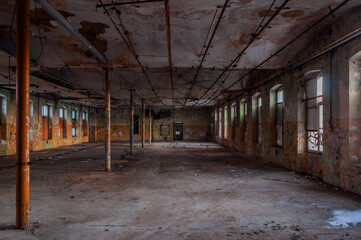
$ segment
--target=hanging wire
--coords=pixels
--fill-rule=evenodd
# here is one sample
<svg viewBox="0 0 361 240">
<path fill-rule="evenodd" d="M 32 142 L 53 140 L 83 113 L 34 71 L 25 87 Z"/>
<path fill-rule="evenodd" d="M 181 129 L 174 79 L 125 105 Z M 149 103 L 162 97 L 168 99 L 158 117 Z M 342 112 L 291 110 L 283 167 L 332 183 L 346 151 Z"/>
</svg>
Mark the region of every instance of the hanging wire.
<svg viewBox="0 0 361 240">
<path fill-rule="evenodd" d="M 273 0 L 273 1 L 265 15 L 260 23 L 257 28 L 255 32 L 255 34 L 257 34 L 259 29 L 261 28 L 264 21 L 268 15 L 276 1 L 277 0 Z"/>
<path fill-rule="evenodd" d="M 10 41 L 14 48 L 16 48 L 16 45 L 13 40 L 11 34 L 12 29 L 14 22 L 15 15 L 17 6 L 17 4 L 16 2 L 13 10 L 11 24 L 9 30 L 9 35 Z"/>
<path fill-rule="evenodd" d="M 36 63 L 42 55 L 43 54 L 43 50 L 44 50 L 42 38 L 40 29 L 39 24 L 39 20 L 38 15 L 37 4 L 35 0 L 35 9 L 36 23 L 38 31 L 41 47 L 41 51 L 39 55 L 35 60 Z"/>
</svg>

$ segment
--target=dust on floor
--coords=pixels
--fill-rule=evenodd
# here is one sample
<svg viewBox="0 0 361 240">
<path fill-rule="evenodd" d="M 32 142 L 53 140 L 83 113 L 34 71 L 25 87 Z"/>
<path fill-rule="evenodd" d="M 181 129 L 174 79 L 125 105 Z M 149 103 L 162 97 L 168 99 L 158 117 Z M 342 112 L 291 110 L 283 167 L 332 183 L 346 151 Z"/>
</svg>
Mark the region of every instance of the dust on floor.
<svg viewBox="0 0 361 240">
<path fill-rule="evenodd" d="M 104 144 L 86 144 L 41 152 L 32 153 L 30 205 L 31 227 L 25 231 L 14 230 L 15 214 L 15 177 L 14 158 L 0 159 L 0 230 L 0 239 L 198 239 L 357 239 L 361 237 L 361 226 L 355 223 L 342 228 L 329 224 L 335 210 L 356 211 L 361 208 L 361 202 L 358 196 L 346 193 L 309 176 L 297 174 L 274 166 L 260 159 L 241 154 L 212 143 L 153 143 L 142 150 L 137 143 L 135 147 L 135 156 L 131 157 L 127 155 L 129 145 L 115 142 L 112 146 L 112 172 L 104 172 Z M 7 166 L 4 162 L 14 164 Z"/>
</svg>

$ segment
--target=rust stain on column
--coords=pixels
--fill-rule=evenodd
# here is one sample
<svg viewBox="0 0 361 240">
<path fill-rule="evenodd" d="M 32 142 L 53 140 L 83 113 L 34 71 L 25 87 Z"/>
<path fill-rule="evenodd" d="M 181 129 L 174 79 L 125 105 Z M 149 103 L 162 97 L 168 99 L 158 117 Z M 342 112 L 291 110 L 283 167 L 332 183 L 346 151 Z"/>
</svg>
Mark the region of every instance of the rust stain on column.
<svg viewBox="0 0 361 240">
<path fill-rule="evenodd" d="M 148 137 L 149 141 L 149 144 L 151 144 L 152 136 L 152 126 L 151 111 L 152 109 L 150 105 L 149 108 L 149 139 Z"/>
<path fill-rule="evenodd" d="M 17 12 L 16 16 L 17 24 L 17 50 L 17 62 L 16 95 L 17 108 L 16 133 L 16 227 L 19 229 L 24 229 L 29 226 L 29 184 L 30 180 L 29 151 L 29 142 L 30 112 L 29 108 L 30 98 L 30 16 L 30 0 L 16 0 Z"/>
<path fill-rule="evenodd" d="M 141 135 L 142 139 L 142 148 L 144 148 L 145 138 L 145 103 L 143 98 L 142 101 L 142 137 Z"/>
<path fill-rule="evenodd" d="M 105 114 L 105 130 L 106 128 L 105 135 L 105 149 L 106 153 L 105 160 L 105 170 L 110 172 L 111 168 L 111 85 L 110 74 L 110 70 L 109 68 L 105 68 L 105 89 L 106 93 Z"/>
<path fill-rule="evenodd" d="M 130 89 L 130 107 L 131 111 L 130 118 L 130 155 L 133 155 L 133 144 L 134 128 L 134 96 L 134 89 Z"/>
</svg>

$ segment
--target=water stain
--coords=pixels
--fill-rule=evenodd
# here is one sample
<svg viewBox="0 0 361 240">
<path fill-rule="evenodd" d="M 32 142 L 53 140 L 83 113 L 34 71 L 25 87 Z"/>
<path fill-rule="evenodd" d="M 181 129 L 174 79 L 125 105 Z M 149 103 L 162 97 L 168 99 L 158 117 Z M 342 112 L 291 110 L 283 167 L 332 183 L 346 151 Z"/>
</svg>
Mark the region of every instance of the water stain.
<svg viewBox="0 0 361 240">
<path fill-rule="evenodd" d="M 267 11 L 269 10 L 264 10 L 258 13 L 259 17 L 265 17 L 267 15 L 267 16 L 271 16 L 277 11 L 275 10 L 270 10 L 269 12 Z M 268 13 L 268 14 L 266 13 L 268 12 Z"/>
<path fill-rule="evenodd" d="M 103 53 L 106 52 L 107 48 L 107 40 L 100 36 L 100 34 L 105 34 L 105 29 L 110 27 L 108 25 L 101 23 L 96 23 L 85 21 L 83 21 L 79 24 L 83 27 L 79 29 L 79 32 L 99 51 Z M 88 57 L 92 56 L 91 52 L 87 51 L 86 54 Z"/>
<path fill-rule="evenodd" d="M 56 20 L 56 19 L 47 13 L 44 9 L 40 8 L 35 8 L 37 9 L 32 9 L 30 12 L 30 18 L 31 24 L 40 26 L 45 32 L 50 32 L 51 27 L 52 28 L 56 28 L 56 25 L 55 25 L 51 22 Z M 58 11 L 66 18 L 76 16 L 72 13 L 61 10 Z"/>
<path fill-rule="evenodd" d="M 293 19 L 304 15 L 304 11 L 302 10 L 291 10 L 293 11 L 289 11 L 282 13 L 282 17 L 286 18 L 290 18 Z"/>
</svg>

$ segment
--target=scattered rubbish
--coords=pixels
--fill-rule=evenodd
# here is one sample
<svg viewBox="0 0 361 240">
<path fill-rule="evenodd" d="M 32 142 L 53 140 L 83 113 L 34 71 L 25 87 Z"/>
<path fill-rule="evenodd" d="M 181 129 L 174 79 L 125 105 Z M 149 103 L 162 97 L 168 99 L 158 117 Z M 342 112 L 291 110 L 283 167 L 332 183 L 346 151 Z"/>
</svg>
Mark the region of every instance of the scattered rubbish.
<svg viewBox="0 0 361 240">
<path fill-rule="evenodd" d="M 325 228 L 347 228 L 353 225 L 358 225 L 356 224 L 361 223 L 361 209 L 359 209 L 354 211 L 342 210 L 337 210 L 333 211 L 333 217 L 329 219 L 328 224 L 332 225 Z"/>
</svg>

